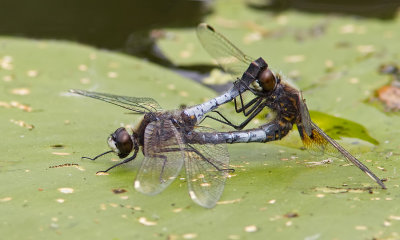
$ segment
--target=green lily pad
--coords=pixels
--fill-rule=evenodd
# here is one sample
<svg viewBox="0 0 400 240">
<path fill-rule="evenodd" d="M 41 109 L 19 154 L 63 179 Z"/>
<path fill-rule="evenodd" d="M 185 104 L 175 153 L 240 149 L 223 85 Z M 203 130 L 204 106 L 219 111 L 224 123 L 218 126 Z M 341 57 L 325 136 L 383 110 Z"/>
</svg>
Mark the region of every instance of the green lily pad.
<svg viewBox="0 0 400 240">
<path fill-rule="evenodd" d="M 328 131 L 332 124 L 345 128 L 339 135 L 360 139 L 372 143 L 359 157 L 356 145 L 345 146 L 379 176 L 387 179 L 387 190 L 380 189 L 363 172 L 339 159 L 330 164 L 322 164 L 327 157 L 314 156 L 303 150 L 285 145 L 285 141 L 295 141 L 301 146 L 298 134 L 294 131 L 278 144 L 238 144 L 229 146 L 232 166 L 237 170 L 227 182 L 224 193 L 218 205 L 212 209 L 201 208 L 189 199 L 185 179 L 178 179 L 161 194 L 149 197 L 134 191 L 133 183 L 140 160 L 114 170 L 105 176 L 94 175 L 99 170 L 103 170 L 115 163 L 109 156 L 94 161 L 81 160 L 81 156 L 93 156 L 107 149 L 106 136 L 122 125 L 135 124 L 140 118 L 112 105 L 67 94 L 68 89 L 74 88 L 132 96 L 154 97 L 165 109 L 177 109 L 181 104 L 194 105 L 216 95 L 211 91 L 158 66 L 127 56 L 66 42 L 30 40 L 0 37 L 0 107 L 2 139 L 0 165 L 0 220 L 2 236 L 7 239 L 71 238 L 126 239 L 362 239 L 398 238 L 400 220 L 398 174 L 400 141 L 397 133 L 400 123 L 398 117 L 387 115 L 363 102 L 367 94 L 386 80 L 374 72 L 381 60 L 396 59 L 399 20 L 391 22 L 379 22 L 349 18 L 288 12 L 276 16 L 247 8 L 239 1 L 228 4 L 221 0 L 216 7 L 216 12 L 207 19 L 234 42 L 254 56 L 265 56 L 285 73 L 298 76 L 295 84 L 306 90 L 304 96 L 312 113 L 312 118 Z M 209 63 L 209 57 L 201 50 L 192 29 L 185 32 L 176 31 L 175 42 L 164 42 L 174 60 L 189 64 Z M 315 24 L 327 22 L 328 26 L 326 33 L 317 37 L 306 36 L 304 41 L 296 40 L 296 32 L 304 32 Z M 245 43 L 243 39 L 261 30 L 267 30 L 267 34 L 259 40 Z M 192 51 L 190 47 L 193 43 L 193 58 L 181 59 L 178 49 Z M 366 55 L 367 47 L 361 53 L 356 47 L 373 44 L 375 51 Z M 335 63 L 328 71 L 325 62 L 329 58 Z M 355 29 L 350 33 L 340 33 L 342 29 Z M 188 41 L 180 42 L 181 36 L 188 36 Z M 213 126 L 219 130 L 228 130 L 217 125 Z"/>
<path fill-rule="evenodd" d="M 334 139 L 338 139 L 341 137 L 357 138 L 371 143 L 376 145 L 380 143 L 368 134 L 367 129 L 363 126 L 355 122 L 341 118 L 335 117 L 321 112 L 315 111 L 311 111 L 310 114 L 314 122 L 319 126 L 324 129 L 327 134 Z"/>
</svg>

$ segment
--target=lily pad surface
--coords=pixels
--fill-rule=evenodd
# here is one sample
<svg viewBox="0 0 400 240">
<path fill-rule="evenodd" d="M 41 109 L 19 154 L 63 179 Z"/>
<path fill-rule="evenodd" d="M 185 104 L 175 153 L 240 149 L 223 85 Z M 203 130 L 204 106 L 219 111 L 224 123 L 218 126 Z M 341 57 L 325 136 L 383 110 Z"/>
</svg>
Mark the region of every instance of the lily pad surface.
<svg viewBox="0 0 400 240">
<path fill-rule="evenodd" d="M 81 160 L 82 156 L 94 156 L 107 150 L 106 137 L 120 126 L 135 126 L 141 117 L 106 103 L 69 94 L 68 89 L 81 89 L 129 96 L 154 98 L 166 109 L 177 109 L 182 104 L 193 105 L 215 96 L 214 92 L 168 70 L 126 55 L 104 51 L 68 42 L 32 40 L 0 37 L 0 129 L 2 134 L 0 148 L 0 223 L 1 235 L 6 239 L 265 239 L 394 239 L 400 236 L 399 178 L 400 120 L 398 115 L 388 115 L 363 101 L 388 79 L 377 73 L 377 68 L 382 62 L 399 61 L 399 20 L 383 21 L 330 15 L 307 14 L 289 11 L 276 14 L 248 8 L 242 1 L 229 2 L 218 1 L 214 12 L 206 20 L 245 52 L 254 57 L 263 56 L 273 68 L 292 78 L 295 85 L 302 89 L 313 120 L 334 137 L 380 177 L 386 179 L 387 190 L 382 190 L 358 169 L 343 160 L 322 156 L 313 156 L 303 149 L 296 130 L 280 142 L 263 144 L 237 144 L 229 146 L 231 165 L 237 171 L 228 179 L 220 202 L 214 209 L 205 209 L 195 204 L 188 195 L 184 172 L 170 187 L 157 196 L 145 196 L 134 190 L 133 183 L 142 155 L 131 164 L 111 170 L 109 175 L 95 175 L 97 171 L 106 169 L 116 162 L 117 157 L 106 156 L 95 161 Z M 160 40 L 161 49 L 178 65 L 212 64 L 210 59 L 197 40 L 194 27 L 187 30 L 167 30 L 172 38 Z M 206 121 L 219 131 L 230 129 Z"/>
</svg>

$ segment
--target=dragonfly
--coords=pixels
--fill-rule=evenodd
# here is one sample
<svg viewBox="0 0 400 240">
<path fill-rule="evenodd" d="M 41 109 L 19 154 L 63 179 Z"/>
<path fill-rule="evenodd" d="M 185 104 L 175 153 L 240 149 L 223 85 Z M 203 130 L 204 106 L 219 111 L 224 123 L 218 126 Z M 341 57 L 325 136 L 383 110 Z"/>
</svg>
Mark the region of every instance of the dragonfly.
<svg viewBox="0 0 400 240">
<path fill-rule="evenodd" d="M 133 160 L 137 157 L 140 148 L 144 157 L 133 185 L 137 191 L 149 195 L 155 195 L 161 192 L 175 180 L 184 165 L 186 173 L 186 177 L 190 196 L 193 201 L 203 207 L 210 208 L 214 207 L 222 194 L 226 179 L 233 170 L 229 165 L 229 156 L 226 145 L 209 142 L 200 144 L 193 142 L 187 143 L 185 135 L 190 133 L 211 132 L 216 130 L 201 126 L 197 126 L 195 117 L 187 115 L 181 110 L 164 111 L 153 98 L 141 98 L 115 95 L 111 94 L 72 89 L 70 92 L 114 104 L 138 114 L 144 114 L 142 119 L 130 135 L 126 128 L 118 128 L 109 136 L 107 141 L 111 150 L 98 155 L 94 158 L 82 157 L 86 159 L 94 160 L 108 153 L 115 153 L 123 160 L 103 171 L 98 172 L 103 173 Z"/>
<path fill-rule="evenodd" d="M 242 114 L 247 117 L 242 123 L 235 125 L 217 110 L 211 110 L 222 118 L 218 118 L 208 115 L 201 120 L 208 118 L 215 120 L 232 127 L 237 130 L 241 130 L 264 109 L 267 108 L 276 114 L 273 120 L 257 128 L 240 131 L 214 134 L 200 133 L 192 134 L 187 141 L 202 142 L 212 141 L 216 143 L 266 142 L 279 140 L 286 136 L 295 124 L 296 125 L 301 139 L 305 147 L 309 152 L 319 155 L 326 153 L 340 158 L 344 158 L 356 166 L 371 178 L 384 189 L 386 189 L 385 184 L 371 170 L 352 155 L 337 142 L 330 137 L 312 121 L 304 98 L 301 92 L 284 81 L 280 75 L 276 73 L 268 67 L 261 72 L 258 78 L 251 82 L 242 82 L 238 76 L 255 60 L 245 54 L 225 37 L 208 24 L 202 23 L 197 27 L 197 35 L 204 48 L 217 62 L 225 71 L 232 74 L 236 79 L 235 86 L 239 85 L 243 87 L 254 95 L 253 99 L 247 102 L 243 101 L 242 93 L 245 92 L 240 89 L 238 96 L 239 100 L 234 99 L 235 111 Z"/>
</svg>

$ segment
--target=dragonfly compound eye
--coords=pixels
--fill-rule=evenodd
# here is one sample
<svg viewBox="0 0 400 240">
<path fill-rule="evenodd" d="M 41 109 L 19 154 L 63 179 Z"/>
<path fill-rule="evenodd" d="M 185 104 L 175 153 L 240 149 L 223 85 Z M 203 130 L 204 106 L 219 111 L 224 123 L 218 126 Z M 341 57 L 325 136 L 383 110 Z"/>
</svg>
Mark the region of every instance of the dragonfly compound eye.
<svg viewBox="0 0 400 240">
<path fill-rule="evenodd" d="M 272 71 L 267 68 L 260 73 L 258 78 L 264 91 L 269 91 L 274 90 L 277 83 L 277 81 Z"/>
<path fill-rule="evenodd" d="M 116 130 L 108 139 L 108 144 L 113 151 L 121 158 L 124 158 L 129 155 L 129 154 L 132 150 L 133 146 L 133 142 L 131 137 L 127 131 L 126 130 L 126 129 L 121 127 Z"/>
</svg>

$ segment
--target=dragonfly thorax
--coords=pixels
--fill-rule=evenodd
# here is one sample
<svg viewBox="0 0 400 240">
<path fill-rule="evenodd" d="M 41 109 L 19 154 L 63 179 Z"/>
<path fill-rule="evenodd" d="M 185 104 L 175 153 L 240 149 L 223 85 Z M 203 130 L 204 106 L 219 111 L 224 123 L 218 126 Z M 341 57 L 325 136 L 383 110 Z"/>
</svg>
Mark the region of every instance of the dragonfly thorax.
<svg viewBox="0 0 400 240">
<path fill-rule="evenodd" d="M 129 155 L 129 154 L 132 150 L 135 144 L 136 145 L 137 145 L 137 141 L 129 134 L 125 128 L 121 127 L 122 128 L 118 128 L 115 132 L 111 134 L 107 141 L 109 146 L 112 150 L 114 152 L 120 157 L 118 158 L 124 158 Z"/>
</svg>

